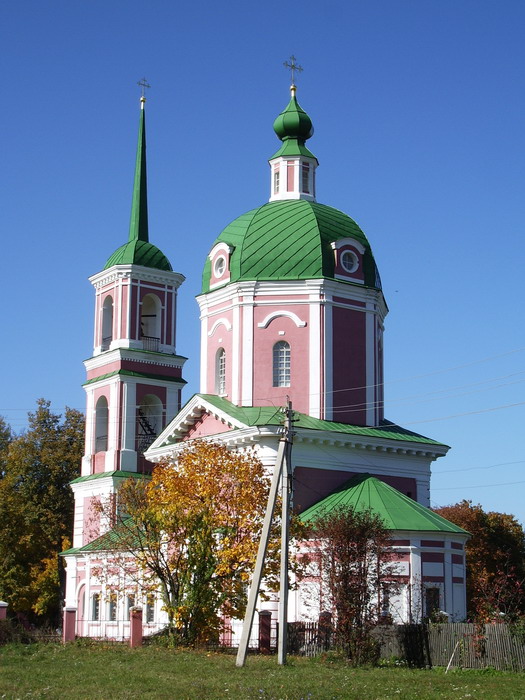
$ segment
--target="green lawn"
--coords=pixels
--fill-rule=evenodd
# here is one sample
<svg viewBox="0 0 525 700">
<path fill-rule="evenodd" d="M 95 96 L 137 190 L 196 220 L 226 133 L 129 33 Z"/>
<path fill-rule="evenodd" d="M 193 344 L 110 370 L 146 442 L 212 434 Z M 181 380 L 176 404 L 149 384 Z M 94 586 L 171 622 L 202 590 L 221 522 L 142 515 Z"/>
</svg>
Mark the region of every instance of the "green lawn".
<svg viewBox="0 0 525 700">
<path fill-rule="evenodd" d="M 393 667 L 353 669 L 340 660 L 329 656 L 316 659 L 291 658 L 287 667 L 278 667 L 275 657 L 250 656 L 244 669 L 236 669 L 234 656 L 212 653 L 182 652 L 150 647 L 133 650 L 123 646 L 36 645 L 8 645 L 0 648 L 0 700 L 20 698 L 103 699 L 168 698 L 173 700 L 210 698 L 314 700 L 336 698 L 363 700 L 454 698 L 525 700 L 525 675 L 508 672 L 455 671 L 445 675 L 443 669 L 421 670 Z"/>
</svg>

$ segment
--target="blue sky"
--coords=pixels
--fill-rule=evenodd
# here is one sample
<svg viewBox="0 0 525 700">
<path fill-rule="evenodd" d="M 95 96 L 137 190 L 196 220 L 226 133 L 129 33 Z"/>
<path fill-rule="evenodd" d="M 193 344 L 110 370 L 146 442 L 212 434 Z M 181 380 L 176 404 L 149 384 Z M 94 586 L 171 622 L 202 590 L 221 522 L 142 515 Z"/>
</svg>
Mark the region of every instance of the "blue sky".
<svg viewBox="0 0 525 700">
<path fill-rule="evenodd" d="M 18 0 L 3 7 L 0 25 L 3 85 L 3 137 L 0 194 L 3 263 L 1 281 L 4 304 L 0 413 L 18 430 L 39 396 L 50 399 L 57 412 L 67 405 L 84 410 L 83 362 L 92 352 L 93 292 L 87 279 L 127 237 L 139 110 L 137 80 L 146 75 L 150 83 L 147 108 L 150 238 L 187 278 L 179 294 L 178 352 L 188 357 L 186 400 L 198 389 L 198 293 L 203 262 L 214 238 L 233 218 L 269 199 L 268 158 L 277 148 L 272 122 L 287 102 L 289 78 L 282 64 L 293 52 L 304 69 L 298 82 L 298 99 L 317 129 L 309 145 L 319 159 L 318 200 L 346 211 L 360 224 L 373 246 L 390 311 L 385 335 L 387 415 L 391 420 L 453 446 L 448 456 L 434 464 L 432 502 L 443 505 L 467 498 L 492 510 L 513 513 L 525 522 L 525 452 L 523 448 L 525 353 L 523 314 L 525 103 L 523 90 L 525 3 L 478 0 L 369 0 L 361 2 L 193 2 L 114 0 Z"/>
</svg>

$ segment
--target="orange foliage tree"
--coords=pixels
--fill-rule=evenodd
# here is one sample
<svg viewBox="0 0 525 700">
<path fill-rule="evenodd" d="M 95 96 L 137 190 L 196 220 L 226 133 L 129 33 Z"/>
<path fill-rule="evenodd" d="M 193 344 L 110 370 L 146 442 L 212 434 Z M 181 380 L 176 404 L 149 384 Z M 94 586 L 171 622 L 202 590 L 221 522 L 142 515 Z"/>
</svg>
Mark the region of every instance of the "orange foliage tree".
<svg viewBox="0 0 525 700">
<path fill-rule="evenodd" d="M 496 512 L 485 512 L 480 505 L 473 505 L 471 501 L 464 500 L 459 503 L 435 509 L 438 514 L 468 531 L 472 536 L 466 545 L 467 599 L 469 614 L 476 621 L 483 622 L 514 619 L 525 614 L 525 536 L 523 528 L 513 515 Z"/>
<path fill-rule="evenodd" d="M 222 445 L 196 440 L 178 455 L 176 463 L 165 461 L 155 467 L 151 479 L 128 479 L 119 490 L 117 507 L 111 504 L 101 506 L 113 519 L 114 529 L 103 538 L 102 549 L 111 552 L 113 565 L 99 568 L 99 577 L 106 576 L 109 590 L 120 586 L 115 575 L 119 571 L 119 580 L 135 578 L 142 588 L 159 589 L 169 620 L 170 631 L 181 643 L 191 645 L 216 639 L 221 626 L 221 616 L 242 617 L 245 609 L 247 589 L 255 561 L 269 489 L 269 479 L 262 464 L 252 451 L 232 451 Z M 276 583 L 278 569 L 278 530 L 274 528 L 265 575 L 267 587 Z"/>
</svg>

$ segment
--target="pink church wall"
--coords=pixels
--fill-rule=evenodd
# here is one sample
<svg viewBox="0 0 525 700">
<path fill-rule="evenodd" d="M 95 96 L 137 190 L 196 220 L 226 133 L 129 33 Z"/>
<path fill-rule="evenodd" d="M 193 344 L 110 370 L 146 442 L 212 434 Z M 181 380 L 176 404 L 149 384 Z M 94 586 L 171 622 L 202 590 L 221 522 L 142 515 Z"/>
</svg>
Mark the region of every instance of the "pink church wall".
<svg viewBox="0 0 525 700">
<path fill-rule="evenodd" d="M 286 316 L 279 316 L 271 321 L 266 328 L 259 328 L 258 324 L 264 321 L 273 308 L 268 306 L 254 308 L 253 376 L 253 405 L 279 405 L 284 404 L 286 395 L 290 396 L 295 410 L 309 413 L 309 326 L 298 327 L 294 321 Z M 286 341 L 290 346 L 291 357 L 290 368 L 291 381 L 289 387 L 273 387 L 273 346 L 280 341 Z M 303 320 L 307 313 L 305 307 L 299 307 L 292 305 L 280 305 L 276 311 L 287 311 L 293 313 Z"/>
<path fill-rule="evenodd" d="M 333 393 L 334 420 L 351 424 L 366 425 L 366 313 L 338 307 L 333 307 Z"/>
<path fill-rule="evenodd" d="M 184 436 L 183 440 L 187 440 L 204 437 L 221 433 L 231 430 L 231 427 L 227 424 L 213 416 L 209 414 L 204 414 Z"/>
<path fill-rule="evenodd" d="M 328 495 L 347 481 L 358 472 L 354 470 L 340 471 L 318 468 L 312 468 L 297 466 L 294 472 L 294 503 L 297 511 L 301 512 Z M 371 468 L 369 473 L 406 495 L 411 494 L 416 501 L 416 480 L 411 478 L 390 476 L 374 473 Z"/>
<path fill-rule="evenodd" d="M 83 500 L 83 545 L 87 544 L 100 535 L 100 514 L 96 508 L 93 497 L 85 497 Z"/>
</svg>

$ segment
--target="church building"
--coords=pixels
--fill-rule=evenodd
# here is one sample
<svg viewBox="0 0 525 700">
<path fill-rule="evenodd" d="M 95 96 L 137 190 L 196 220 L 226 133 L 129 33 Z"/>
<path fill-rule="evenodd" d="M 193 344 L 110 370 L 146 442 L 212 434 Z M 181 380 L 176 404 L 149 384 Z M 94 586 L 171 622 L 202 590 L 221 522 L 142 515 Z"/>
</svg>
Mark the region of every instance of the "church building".
<svg viewBox="0 0 525 700">
<path fill-rule="evenodd" d="M 188 440 L 210 438 L 234 449 L 253 447 L 269 472 L 273 470 L 282 429 L 282 407 L 290 397 L 294 409 L 293 476 L 293 506 L 307 520 L 342 504 L 379 513 L 390 531 L 403 588 L 386 612 L 396 622 L 416 621 L 439 609 L 455 621 L 466 616 L 464 544 L 469 534 L 429 510 L 431 464 L 449 451 L 447 446 L 387 421 L 384 416 L 383 377 L 383 332 L 388 310 L 370 243 L 356 222 L 340 210 L 316 201 L 318 160 L 307 144 L 314 131 L 311 119 L 299 105 L 293 84 L 289 103 L 273 123 L 280 146 L 270 159 L 270 200 L 233 220 L 214 241 L 204 265 L 201 294 L 197 297 L 201 316 L 200 391 L 181 408 L 183 358 L 176 353 L 176 300 L 183 275 L 173 271 L 167 257 L 148 240 L 144 97 L 142 101 L 129 241 L 108 258 L 105 268 L 90 279 L 95 289 L 94 355 L 86 361 L 87 379 L 86 449 L 81 476 L 71 484 L 75 494 L 75 525 L 73 547 L 64 553 L 67 563 L 67 609 L 76 611 L 77 635 L 99 635 L 103 625 L 107 636 L 126 636 L 126 599 L 107 602 L 103 585 L 91 572 L 99 537 L 107 527 L 92 509 L 93 498 L 112 496 L 126 477 L 146 478 L 156 461 L 174 458 Z M 299 585 L 289 604 L 289 620 L 313 619 L 322 611 L 312 606 L 312 576 L 307 587 Z M 165 622 L 160 600 L 142 601 L 152 632 Z M 260 604 L 276 616 L 277 600 Z"/>
</svg>

